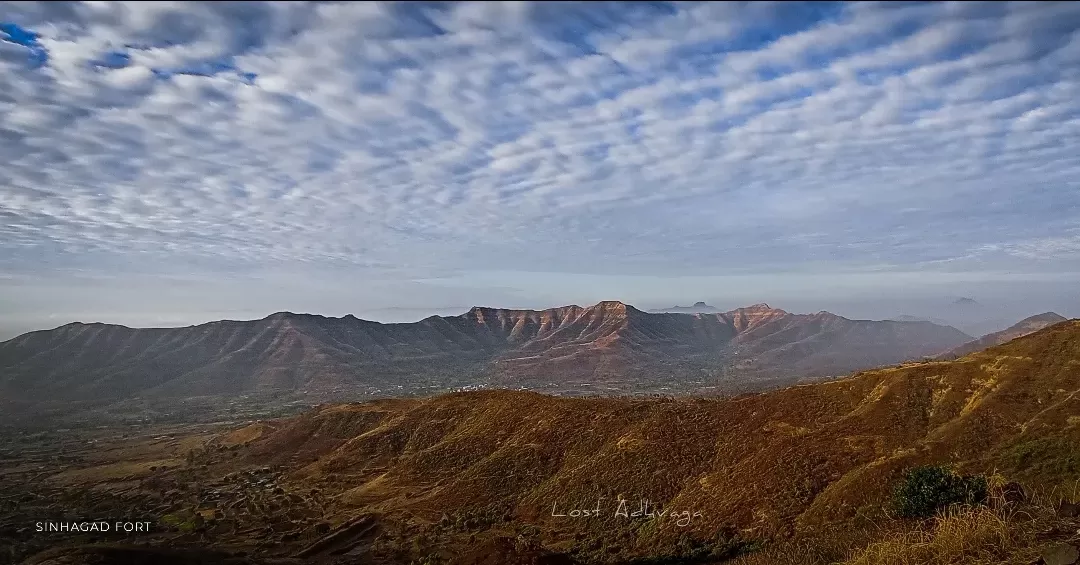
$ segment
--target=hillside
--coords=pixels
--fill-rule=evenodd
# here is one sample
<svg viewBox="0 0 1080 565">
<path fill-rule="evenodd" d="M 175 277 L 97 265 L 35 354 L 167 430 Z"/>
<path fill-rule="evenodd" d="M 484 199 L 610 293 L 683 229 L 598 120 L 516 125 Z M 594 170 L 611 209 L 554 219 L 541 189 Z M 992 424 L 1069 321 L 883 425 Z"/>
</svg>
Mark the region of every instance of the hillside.
<svg viewBox="0 0 1080 565">
<path fill-rule="evenodd" d="M 415 323 L 385 324 L 348 317 L 337 318 L 281 312 L 255 321 L 221 321 L 183 328 L 135 329 L 117 325 L 72 323 L 52 330 L 32 332 L 0 344 L 0 396 L 11 406 L 31 406 L 45 398 L 56 404 L 68 401 L 107 401 L 139 396 L 163 398 L 257 394 L 291 394 L 298 397 L 331 398 L 350 393 L 411 392 L 431 387 L 492 382 L 509 386 L 550 384 L 572 389 L 579 383 L 623 382 L 628 389 L 651 390 L 660 382 L 692 376 L 703 378 L 728 370 L 737 372 L 738 380 L 727 385 L 749 387 L 772 378 L 793 379 L 837 374 L 927 356 L 971 339 L 955 329 L 926 323 L 856 321 L 825 313 L 798 315 L 759 305 L 719 314 L 649 314 L 619 302 L 603 302 L 587 308 L 570 306 L 539 311 L 474 308 L 459 316 L 433 316 Z"/>
<path fill-rule="evenodd" d="M 146 562 L 155 562 L 155 551 L 184 544 L 188 552 L 226 550 L 250 563 L 290 556 L 318 563 L 444 563 L 623 564 L 712 562 L 741 553 L 746 564 L 866 563 L 941 564 L 1033 563 L 1047 543 L 1075 542 L 1076 514 L 1053 515 L 1060 497 L 1076 499 L 1075 481 L 1080 475 L 1080 321 L 1069 321 L 954 361 L 921 362 L 860 373 L 843 379 L 730 398 L 562 398 L 524 391 L 479 391 L 324 406 L 292 418 L 259 422 L 215 433 L 206 428 L 180 435 L 148 433 L 140 440 L 101 433 L 90 442 L 59 433 L 26 448 L 27 463 L 14 458 L 4 476 L 19 504 L 0 508 L 0 523 L 21 523 L 43 515 L 102 516 L 122 508 L 135 516 L 163 516 L 164 530 L 139 539 Z M 1050 493 L 1043 505 L 982 510 L 930 523 L 946 545 L 935 559 L 881 557 L 939 550 L 917 545 L 921 524 L 892 518 L 885 501 L 905 470 L 921 464 L 946 464 L 964 473 L 985 473 L 1020 482 L 1028 493 Z M 42 537 L 19 532 L 12 542 L 20 554 L 42 547 Z M 63 460 L 42 449 L 48 440 L 65 446 Z M 690 561 L 704 549 L 717 559 Z M 3 449 L 18 454 L 14 436 Z M 634 515 L 646 503 L 651 512 Z"/>
<path fill-rule="evenodd" d="M 1029 317 L 1003 330 L 985 335 L 978 339 L 958 346 L 938 356 L 942 359 L 953 359 L 994 346 L 999 345 L 1042 329 L 1048 326 L 1062 322 L 1068 319 L 1053 312 L 1048 312 Z"/>
<path fill-rule="evenodd" d="M 966 472 L 997 471 L 1032 488 L 1069 490 L 1080 473 L 1080 395 L 1080 322 L 1074 320 L 952 362 L 928 362 L 861 373 L 850 378 L 730 399 L 692 400 L 566 399 L 525 392 L 496 391 L 452 394 L 421 400 L 397 400 L 328 407 L 292 420 L 263 424 L 217 440 L 221 446 L 243 444 L 243 459 L 251 464 L 284 466 L 293 485 L 315 485 L 334 496 L 329 513 L 337 523 L 372 512 L 391 523 L 408 518 L 428 523 L 500 516 L 539 527 L 546 547 L 581 552 L 584 539 L 619 550 L 624 557 L 654 552 L 689 534 L 704 539 L 724 530 L 747 540 L 812 535 L 840 525 L 864 527 L 887 518 L 881 505 L 902 471 L 916 464 L 949 463 Z M 642 498 L 676 512 L 701 512 L 682 528 L 662 521 L 649 527 L 614 514 L 620 497 L 638 504 Z M 599 498 L 602 514 L 587 520 L 553 516 L 563 509 L 595 507 Z"/>
</svg>

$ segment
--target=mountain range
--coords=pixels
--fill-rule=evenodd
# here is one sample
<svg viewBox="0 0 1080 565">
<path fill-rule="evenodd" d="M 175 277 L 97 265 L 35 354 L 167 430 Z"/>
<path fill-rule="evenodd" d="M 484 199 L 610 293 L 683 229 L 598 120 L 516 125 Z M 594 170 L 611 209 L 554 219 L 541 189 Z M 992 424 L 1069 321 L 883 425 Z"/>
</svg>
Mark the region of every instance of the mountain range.
<svg viewBox="0 0 1080 565">
<path fill-rule="evenodd" d="M 939 354 L 973 339 L 959 330 L 926 322 L 850 320 L 830 313 L 794 314 L 759 304 L 722 313 L 702 314 L 647 313 L 618 301 L 605 301 L 589 307 L 569 306 L 544 310 L 515 310 L 475 307 L 458 316 L 432 316 L 417 322 L 384 324 L 346 316 L 339 318 L 282 312 L 252 321 L 217 321 L 189 327 L 140 329 L 101 323 L 72 323 L 50 330 L 30 332 L 0 344 L 0 396 L 11 409 L 30 407 L 41 402 L 100 401 L 139 397 L 233 396 L 257 393 L 290 394 L 302 398 L 381 390 L 455 383 L 532 387 L 550 385 L 570 389 L 619 382 L 627 390 L 657 390 L 659 383 L 727 378 L 722 387 L 738 390 L 833 375 Z"/>
</svg>

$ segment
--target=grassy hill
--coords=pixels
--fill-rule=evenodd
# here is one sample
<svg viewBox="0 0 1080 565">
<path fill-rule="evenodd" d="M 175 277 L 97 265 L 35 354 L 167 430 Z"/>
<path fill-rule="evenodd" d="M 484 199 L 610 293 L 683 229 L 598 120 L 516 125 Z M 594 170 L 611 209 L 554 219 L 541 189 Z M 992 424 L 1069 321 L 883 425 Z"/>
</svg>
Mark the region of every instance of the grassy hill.
<svg viewBox="0 0 1080 565">
<path fill-rule="evenodd" d="M 410 523 L 433 536 L 432 548 L 454 543 L 439 525 L 471 523 L 465 530 L 482 536 L 525 525 L 535 528 L 536 542 L 549 549 L 598 560 L 596 550 L 604 547 L 604 559 L 619 560 L 676 552 L 680 544 L 752 544 L 828 536 L 837 531 L 877 531 L 890 520 L 886 499 L 904 471 L 916 465 L 945 464 L 965 473 L 996 473 L 1043 493 L 1073 495 L 1080 475 L 1080 322 L 1070 321 L 954 361 L 926 362 L 860 373 L 846 379 L 729 399 L 564 399 L 526 392 L 492 391 L 329 407 L 261 428 L 242 449 L 250 463 L 285 465 L 295 485 L 314 485 L 335 496 L 327 514 L 335 524 L 370 513 L 389 523 Z M 615 515 L 621 498 L 635 511 L 644 498 L 678 516 L 685 510 L 693 516 L 685 526 L 673 518 L 639 519 Z M 595 517 L 551 516 L 576 508 L 595 509 L 600 498 L 601 513 Z"/>
<path fill-rule="evenodd" d="M 38 466 L 17 463 L 3 473 L 19 504 L 0 508 L 0 524 L 18 524 L 57 512 L 99 517 L 124 512 L 157 517 L 164 529 L 148 539 L 138 558 L 155 563 L 154 548 L 190 546 L 178 559 L 202 559 L 200 551 L 243 550 L 244 563 L 287 556 L 313 563 L 432 564 L 634 564 L 735 562 L 741 565 L 1032 564 L 1054 543 L 1078 544 L 1080 512 L 1058 504 L 1080 498 L 1080 321 L 1068 321 L 954 361 L 927 361 L 859 373 L 843 379 L 730 398 L 563 398 L 522 391 L 484 391 L 324 406 L 293 418 L 264 421 L 224 432 L 104 439 L 108 443 L 68 447 L 52 475 L 42 470 L 50 456 L 30 444 Z M 931 519 L 899 518 L 891 498 L 910 470 L 928 465 L 943 466 L 958 474 L 984 476 L 990 488 L 990 505 L 954 508 Z M 82 561 L 63 552 L 46 555 L 41 563 L 88 563 L 103 550 L 81 549 Z M 27 554 L 44 539 L 27 534 L 14 549 Z M 650 512 L 635 516 L 647 500 Z"/>
</svg>

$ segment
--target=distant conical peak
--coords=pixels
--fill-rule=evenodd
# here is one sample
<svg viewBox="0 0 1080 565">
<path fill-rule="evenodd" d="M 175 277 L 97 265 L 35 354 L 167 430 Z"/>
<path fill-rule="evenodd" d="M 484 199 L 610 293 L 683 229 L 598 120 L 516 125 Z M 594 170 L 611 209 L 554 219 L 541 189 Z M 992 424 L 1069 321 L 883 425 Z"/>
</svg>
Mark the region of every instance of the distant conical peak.
<svg viewBox="0 0 1080 565">
<path fill-rule="evenodd" d="M 698 301 L 693 304 L 694 307 L 707 307 L 708 305 L 706 302 L 702 301 Z"/>
</svg>

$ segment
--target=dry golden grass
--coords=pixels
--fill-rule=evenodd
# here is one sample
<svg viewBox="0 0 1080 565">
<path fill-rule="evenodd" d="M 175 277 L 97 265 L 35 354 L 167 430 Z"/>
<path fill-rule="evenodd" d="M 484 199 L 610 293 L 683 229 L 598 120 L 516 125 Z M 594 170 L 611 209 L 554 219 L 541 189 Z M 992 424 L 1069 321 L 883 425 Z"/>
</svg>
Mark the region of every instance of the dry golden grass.
<svg viewBox="0 0 1080 565">
<path fill-rule="evenodd" d="M 964 565 L 1001 564 L 1019 549 L 1031 545 L 1035 522 L 1030 516 L 1012 514 L 1004 510 L 987 507 L 976 507 L 954 510 L 937 516 L 926 527 L 894 535 L 886 539 L 871 544 L 843 563 L 848 565 Z"/>
<path fill-rule="evenodd" d="M 941 512 L 931 520 L 915 524 L 913 528 L 892 532 L 852 553 L 841 565 L 1027 565 L 1036 562 L 1045 546 L 1055 540 L 1055 536 L 1047 536 L 1048 532 L 1058 532 L 1056 541 L 1075 541 L 1076 524 L 1056 517 L 1056 508 L 1062 500 L 1075 500 L 1076 491 L 1063 493 L 1058 488 L 1032 493 L 1025 502 L 1007 502 L 1004 492 L 1008 487 L 1006 478 L 995 472 L 988 477 L 990 497 L 986 506 L 956 507 Z"/>
<path fill-rule="evenodd" d="M 922 563 L 1002 563 L 1038 550 L 1031 537 L 1033 519 L 1002 505 L 944 515 L 918 526 L 890 519 L 885 503 L 904 470 L 917 465 L 947 464 L 966 474 L 1000 469 L 1010 478 L 1075 501 L 1074 482 L 1080 473 L 1080 430 L 1066 424 L 1080 413 L 1074 362 L 1080 359 L 1080 321 L 1059 325 L 958 361 L 927 363 L 860 373 L 850 378 L 729 399 L 557 398 L 529 392 L 485 391 L 327 408 L 278 422 L 255 437 L 249 429 L 230 439 L 249 439 L 238 457 L 224 459 L 243 465 L 281 465 L 292 470 L 284 479 L 304 488 L 315 484 L 334 501 L 325 509 L 331 521 L 375 511 L 388 520 L 437 522 L 443 514 L 461 516 L 489 512 L 540 528 L 545 544 L 590 540 L 621 551 L 620 557 L 650 556 L 663 545 L 674 546 L 683 535 L 706 541 L 728 527 L 746 541 L 763 542 L 765 549 L 740 564 Z M 659 525 L 650 530 L 613 515 L 611 502 L 620 498 L 649 500 L 667 507 L 701 512 L 687 528 Z M 595 504 L 602 497 L 609 505 L 599 518 L 572 521 L 552 516 L 552 505 Z M 990 487 L 1000 487 L 1003 479 L 995 477 Z"/>
<path fill-rule="evenodd" d="M 986 506 L 950 508 L 929 520 L 919 522 L 892 520 L 882 523 L 877 530 L 853 530 L 837 529 L 809 538 L 772 545 L 756 553 L 736 559 L 731 565 L 1029 565 L 1037 561 L 1041 553 L 1047 546 L 1060 541 L 1075 541 L 1080 534 L 1069 535 L 1078 525 L 1056 517 L 1054 512 L 1061 497 L 1054 494 L 1037 494 L 1023 504 L 1006 504 L 1000 494 L 1002 476 L 996 475 L 991 478 L 991 488 L 997 491 Z M 1047 532 L 1057 531 L 1057 535 L 1048 537 Z"/>
<path fill-rule="evenodd" d="M 831 532 L 827 535 L 804 539 L 771 544 L 756 552 L 736 558 L 729 565 L 832 565 L 845 558 L 852 552 L 851 548 L 865 546 L 873 539 L 874 533 L 863 530 L 850 530 L 843 532 Z"/>
<path fill-rule="evenodd" d="M 216 443 L 221 446 L 228 447 L 243 445 L 251 442 L 257 439 L 268 431 L 268 425 L 261 423 L 256 423 L 229 432 L 216 438 Z"/>
</svg>

